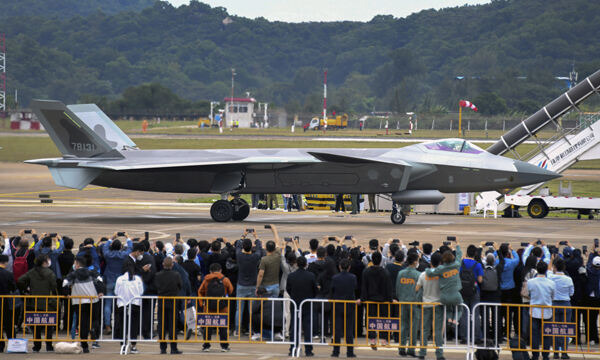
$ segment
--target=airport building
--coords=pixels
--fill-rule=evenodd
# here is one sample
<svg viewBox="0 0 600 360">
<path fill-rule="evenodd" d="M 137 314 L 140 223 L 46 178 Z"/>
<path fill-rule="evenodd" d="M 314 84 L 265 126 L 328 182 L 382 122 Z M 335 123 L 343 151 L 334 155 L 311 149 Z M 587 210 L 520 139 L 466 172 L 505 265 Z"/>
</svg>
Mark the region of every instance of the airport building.
<svg viewBox="0 0 600 360">
<path fill-rule="evenodd" d="M 237 124 L 242 128 L 250 128 L 253 122 L 254 106 L 257 101 L 253 98 L 235 98 L 228 97 L 224 98 L 225 106 L 225 122 L 224 126 L 229 127 L 233 124 Z"/>
</svg>

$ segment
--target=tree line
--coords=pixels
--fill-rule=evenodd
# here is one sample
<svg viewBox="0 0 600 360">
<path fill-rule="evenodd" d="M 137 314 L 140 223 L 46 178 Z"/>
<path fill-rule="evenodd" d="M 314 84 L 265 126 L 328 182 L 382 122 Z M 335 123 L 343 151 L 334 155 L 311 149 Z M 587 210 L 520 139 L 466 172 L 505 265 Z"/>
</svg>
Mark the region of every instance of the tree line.
<svg viewBox="0 0 600 360">
<path fill-rule="evenodd" d="M 125 108 L 126 88 L 159 85 L 171 90 L 181 101 L 157 97 L 154 106 L 169 107 L 177 105 L 179 111 L 212 100 L 219 101 L 230 94 L 231 68 L 236 68 L 235 89 L 238 96 L 249 90 L 252 96 L 289 112 L 319 113 L 322 105 L 322 70 L 328 68 L 328 102 L 330 109 L 338 112 L 357 113 L 386 110 L 400 113 L 408 111 L 431 112 L 456 111 L 458 100 L 467 99 L 476 103 L 483 114 L 524 114 L 532 112 L 565 90 L 565 83 L 557 80 L 555 76 L 566 76 L 574 63 L 581 79 L 600 68 L 600 44 L 595 37 L 600 31 L 600 2 L 572 0 L 567 4 L 559 0 L 495 0 L 488 4 L 422 11 L 404 18 L 380 15 L 367 22 L 322 22 L 288 23 L 231 16 L 223 7 L 213 7 L 194 0 L 177 8 L 166 2 L 158 1 L 140 10 L 145 1 L 131 0 L 122 12 L 93 6 L 94 0 L 85 0 L 94 12 L 71 11 L 66 5 L 62 16 L 45 15 L 42 11 L 28 13 L 22 10 L 29 4 L 51 3 L 55 10 L 70 1 L 47 2 L 42 0 L 29 0 L 7 4 L 11 10 L 1 26 L 7 34 L 8 90 L 18 88 L 20 101 L 25 106 L 31 98 L 50 98 L 73 102 L 93 99 Z M 223 20 L 228 17 L 234 21 L 226 25 Z"/>
</svg>

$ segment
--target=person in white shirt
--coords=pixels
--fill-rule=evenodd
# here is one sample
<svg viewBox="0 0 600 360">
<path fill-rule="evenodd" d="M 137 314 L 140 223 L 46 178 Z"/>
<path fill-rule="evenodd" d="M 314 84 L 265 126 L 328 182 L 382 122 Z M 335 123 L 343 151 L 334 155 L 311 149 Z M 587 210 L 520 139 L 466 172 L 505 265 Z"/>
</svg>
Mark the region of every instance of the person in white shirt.
<svg viewBox="0 0 600 360">
<path fill-rule="evenodd" d="M 553 306 L 564 306 L 566 307 L 571 306 L 570 298 L 574 295 L 574 284 L 572 278 L 565 274 L 566 265 L 564 259 L 557 257 L 551 262 L 553 271 L 548 271 L 548 278 L 554 282 L 556 286 L 556 288 L 553 299 Z M 572 322 L 571 308 L 556 308 L 554 311 L 554 322 Z M 564 337 L 556 337 L 554 346 L 553 347 L 555 351 L 567 351 L 568 345 Z M 564 352 L 559 356 L 563 359 L 569 359 L 568 353 Z M 555 352 L 554 359 L 558 358 L 558 352 Z"/>
<path fill-rule="evenodd" d="M 118 296 L 117 301 L 117 307 L 114 326 L 115 332 L 115 338 L 121 338 L 125 340 L 129 338 L 134 339 L 138 338 L 140 327 L 140 313 L 141 297 L 144 291 L 144 287 L 143 282 L 140 276 L 134 275 L 132 268 L 131 270 L 118 277 L 115 284 L 114 295 Z M 132 340 L 130 352 L 133 354 L 137 354 L 136 342 Z M 130 302 L 130 316 L 125 315 L 126 305 Z M 131 324 L 128 330 L 126 323 Z M 124 342 L 121 342 L 121 346 L 124 346 Z M 124 320 L 128 318 L 129 322 Z"/>
</svg>

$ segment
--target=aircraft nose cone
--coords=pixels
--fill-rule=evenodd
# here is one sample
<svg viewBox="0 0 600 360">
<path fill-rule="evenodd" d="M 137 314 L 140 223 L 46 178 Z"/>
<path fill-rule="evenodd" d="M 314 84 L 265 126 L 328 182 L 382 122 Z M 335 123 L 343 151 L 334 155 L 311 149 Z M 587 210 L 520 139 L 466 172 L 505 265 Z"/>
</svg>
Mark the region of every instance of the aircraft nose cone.
<svg viewBox="0 0 600 360">
<path fill-rule="evenodd" d="M 561 177 L 561 175 L 552 171 L 536 166 L 526 162 L 515 160 L 514 164 L 517 170 L 516 182 L 520 183 L 522 185 L 526 185 L 539 183 L 548 181 L 556 178 Z"/>
</svg>

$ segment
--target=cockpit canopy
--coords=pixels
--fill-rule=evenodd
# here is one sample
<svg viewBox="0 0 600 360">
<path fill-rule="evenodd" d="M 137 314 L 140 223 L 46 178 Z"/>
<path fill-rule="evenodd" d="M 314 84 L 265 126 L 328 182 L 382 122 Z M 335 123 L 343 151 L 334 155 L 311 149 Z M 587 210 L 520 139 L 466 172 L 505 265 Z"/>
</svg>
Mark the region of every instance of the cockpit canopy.
<svg viewBox="0 0 600 360">
<path fill-rule="evenodd" d="M 441 140 L 424 144 L 427 149 L 432 150 L 467 153 L 472 154 L 478 154 L 483 152 L 484 150 L 473 144 L 465 140 L 461 139 L 445 139 Z"/>
</svg>

